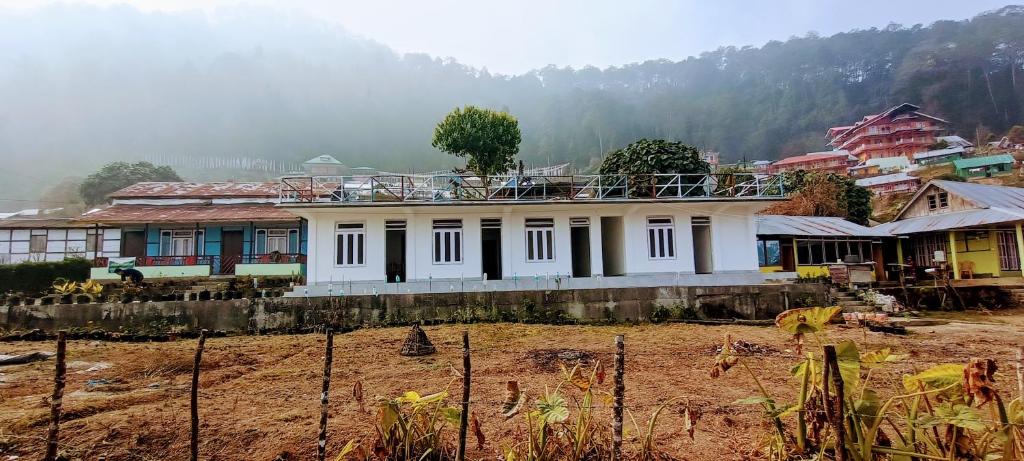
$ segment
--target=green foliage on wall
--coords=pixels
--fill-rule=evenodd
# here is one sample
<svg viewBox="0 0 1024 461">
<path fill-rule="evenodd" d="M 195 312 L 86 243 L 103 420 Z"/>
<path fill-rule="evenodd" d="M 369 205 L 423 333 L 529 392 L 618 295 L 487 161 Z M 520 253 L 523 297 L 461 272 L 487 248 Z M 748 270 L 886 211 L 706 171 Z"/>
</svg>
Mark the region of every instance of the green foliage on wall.
<svg viewBox="0 0 1024 461">
<path fill-rule="evenodd" d="M 16 264 L 0 265 L 0 293 L 15 292 L 21 292 L 28 295 L 48 292 L 56 279 L 63 278 L 72 281 L 82 282 L 88 279 L 91 266 L 91 261 L 81 258 L 70 258 L 59 262 L 27 262 Z"/>
</svg>

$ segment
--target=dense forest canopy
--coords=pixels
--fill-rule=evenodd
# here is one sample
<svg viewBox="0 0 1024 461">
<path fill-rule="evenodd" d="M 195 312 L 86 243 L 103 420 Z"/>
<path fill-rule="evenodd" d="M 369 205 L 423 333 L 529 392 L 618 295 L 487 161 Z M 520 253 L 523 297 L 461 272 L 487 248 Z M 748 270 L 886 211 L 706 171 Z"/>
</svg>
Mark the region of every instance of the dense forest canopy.
<svg viewBox="0 0 1024 461">
<path fill-rule="evenodd" d="M 1024 7 L 1008 7 L 963 21 L 853 31 L 822 38 L 813 34 L 755 47 L 723 48 L 678 62 L 659 60 L 602 69 L 548 67 L 517 76 L 495 75 L 445 59 L 416 54 L 399 55 L 384 46 L 311 19 L 268 12 L 237 11 L 211 19 L 201 14 L 146 14 L 127 7 L 102 8 L 59 6 L 24 14 L 0 16 L 0 158 L 12 160 L 0 173 L 0 197 L 29 198 L 68 175 L 90 171 L 111 160 L 138 161 L 152 155 L 239 156 L 297 161 L 328 152 L 349 165 L 369 165 L 394 171 L 426 170 L 459 164 L 430 145 L 433 126 L 453 108 L 470 104 L 509 112 L 519 119 L 523 137 L 519 156 L 529 165 L 569 161 L 579 168 L 596 168 L 604 154 L 641 138 L 663 138 L 721 152 L 723 160 L 766 159 L 824 149 L 824 130 L 907 101 L 952 122 L 954 130 L 971 139 L 979 127 L 1000 133 L 1024 120 Z M 0 201 L 0 209 L 19 205 Z"/>
</svg>

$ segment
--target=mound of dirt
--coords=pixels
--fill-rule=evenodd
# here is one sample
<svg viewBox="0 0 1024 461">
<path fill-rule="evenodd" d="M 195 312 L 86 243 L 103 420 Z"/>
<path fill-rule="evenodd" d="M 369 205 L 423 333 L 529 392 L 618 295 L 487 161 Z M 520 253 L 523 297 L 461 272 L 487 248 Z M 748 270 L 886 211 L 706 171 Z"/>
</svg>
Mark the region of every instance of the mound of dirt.
<svg viewBox="0 0 1024 461">
<path fill-rule="evenodd" d="M 565 364 L 568 368 L 574 365 L 578 362 L 585 366 L 589 365 L 593 362 L 595 354 L 589 351 L 574 349 L 538 349 L 529 351 L 525 354 L 526 358 L 532 361 L 535 366 L 540 369 L 550 371 L 554 371 L 558 369 L 560 363 Z"/>
</svg>

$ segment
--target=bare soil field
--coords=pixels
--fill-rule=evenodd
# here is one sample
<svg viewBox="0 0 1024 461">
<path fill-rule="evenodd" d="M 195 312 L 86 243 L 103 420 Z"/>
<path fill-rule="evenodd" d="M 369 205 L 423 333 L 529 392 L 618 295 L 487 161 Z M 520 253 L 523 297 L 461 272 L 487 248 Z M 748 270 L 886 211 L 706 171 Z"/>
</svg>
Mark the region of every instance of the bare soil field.
<svg viewBox="0 0 1024 461">
<path fill-rule="evenodd" d="M 754 382 L 737 368 L 714 380 L 709 377 L 716 349 L 725 334 L 754 344 L 753 357 L 743 358 L 778 401 L 791 401 L 799 384 L 789 376 L 794 346 L 787 335 L 773 327 L 672 325 L 608 326 L 550 326 L 507 324 L 430 326 L 424 329 L 439 351 L 428 357 L 411 358 L 398 355 L 409 328 L 366 329 L 336 336 L 330 408 L 328 455 L 336 454 L 349 439 L 370 437 L 374 396 L 393 397 L 409 390 L 430 394 L 451 385 L 461 367 L 461 332 L 469 329 L 473 352 L 472 407 L 488 440 L 481 450 L 471 441 L 471 459 L 495 459 L 525 432 L 523 418 L 503 419 L 500 408 L 507 380 L 517 380 L 532 397 L 559 383 L 559 357 L 588 357 L 611 366 L 614 335 L 626 335 L 626 406 L 641 425 L 661 402 L 674 397 L 704 409 L 692 441 L 685 433 L 679 408 L 669 407 L 656 430 L 660 448 L 677 460 L 749 459 L 765 429 L 758 408 L 733 404 L 738 399 L 757 394 Z M 187 459 L 189 438 L 189 387 L 195 340 L 166 343 L 115 343 L 82 340 L 68 342 L 68 374 L 60 447 L 69 459 L 148 460 Z M 201 460 L 315 459 L 325 339 L 320 335 L 210 338 L 207 342 L 200 384 Z M 1014 348 L 1024 343 L 1024 311 L 956 316 L 950 324 L 911 328 L 908 336 L 891 336 L 856 328 L 832 328 L 830 340 L 854 339 L 863 351 L 889 347 L 910 359 L 871 373 L 876 388 L 897 390 L 901 376 L 942 362 L 964 362 L 971 356 L 995 358 L 1001 366 L 996 383 L 1007 393 L 1016 386 L 1011 369 Z M 39 459 L 44 447 L 54 362 L 50 360 L 0 368 L 0 454 L 5 459 Z M 0 342 L 0 355 L 54 349 L 53 342 Z M 361 381 L 369 409 L 364 414 L 352 397 L 353 385 Z M 627 453 L 636 445 L 637 431 L 626 416 Z M 596 412 L 603 425 L 611 422 L 611 410 L 605 405 Z M 599 388 L 611 392 L 611 375 Z"/>
</svg>

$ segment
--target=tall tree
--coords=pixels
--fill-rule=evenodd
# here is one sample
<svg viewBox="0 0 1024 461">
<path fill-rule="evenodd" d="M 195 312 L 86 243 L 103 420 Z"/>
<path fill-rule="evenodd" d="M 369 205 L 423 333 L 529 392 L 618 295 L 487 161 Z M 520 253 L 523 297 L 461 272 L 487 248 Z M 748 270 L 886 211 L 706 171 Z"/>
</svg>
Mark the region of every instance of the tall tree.
<svg viewBox="0 0 1024 461">
<path fill-rule="evenodd" d="M 518 153 L 521 136 L 517 119 L 506 112 L 500 112 L 473 106 L 454 109 L 436 126 L 432 142 L 433 147 L 456 156 L 467 159 L 467 168 L 480 176 L 493 175 L 506 173 L 514 167 L 514 157 Z"/>
<path fill-rule="evenodd" d="M 139 182 L 162 181 L 178 181 L 182 180 L 170 166 L 156 166 L 148 162 L 129 163 L 125 162 L 114 162 L 106 165 L 96 172 L 88 176 L 82 183 L 79 190 L 84 202 L 90 206 L 105 202 L 108 194 L 123 188 Z"/>
<path fill-rule="evenodd" d="M 864 187 L 858 186 L 852 178 L 829 173 L 825 174 L 812 172 L 799 171 L 791 173 L 785 173 L 783 178 L 785 190 L 792 191 L 788 200 L 776 204 L 764 211 L 765 214 L 772 214 L 796 216 L 823 216 L 840 217 L 861 225 L 867 225 L 872 211 L 871 203 L 872 193 Z"/>
</svg>

